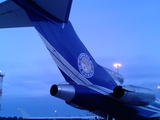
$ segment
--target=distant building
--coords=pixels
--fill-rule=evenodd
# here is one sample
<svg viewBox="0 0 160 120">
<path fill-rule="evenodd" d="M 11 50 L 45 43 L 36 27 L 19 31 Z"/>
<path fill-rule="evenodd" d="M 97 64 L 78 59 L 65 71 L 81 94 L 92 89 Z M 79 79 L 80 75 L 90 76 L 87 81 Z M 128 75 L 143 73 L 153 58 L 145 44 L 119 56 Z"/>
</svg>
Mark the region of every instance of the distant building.
<svg viewBox="0 0 160 120">
<path fill-rule="evenodd" d="M 1 109 L 1 105 L 2 101 L 1 103 L 2 95 L 2 84 L 4 75 L 0 70 L 0 111 Z"/>
</svg>

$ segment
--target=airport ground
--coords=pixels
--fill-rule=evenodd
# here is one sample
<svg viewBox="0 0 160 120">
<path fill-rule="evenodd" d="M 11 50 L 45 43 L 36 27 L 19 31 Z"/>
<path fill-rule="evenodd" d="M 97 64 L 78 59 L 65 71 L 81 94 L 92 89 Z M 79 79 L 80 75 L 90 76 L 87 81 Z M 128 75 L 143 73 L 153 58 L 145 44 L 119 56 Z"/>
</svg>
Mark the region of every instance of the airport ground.
<svg viewBox="0 0 160 120">
<path fill-rule="evenodd" d="M 80 119 L 80 118 L 79 119 L 48 119 L 46 118 L 46 119 L 23 119 L 22 117 L 20 117 L 19 118 L 15 116 L 15 117 L 0 117 L 0 120 L 93 120 L 93 119 Z M 98 119 L 98 120 L 104 120 L 104 119 Z M 95 119 L 94 119 L 95 120 Z"/>
</svg>

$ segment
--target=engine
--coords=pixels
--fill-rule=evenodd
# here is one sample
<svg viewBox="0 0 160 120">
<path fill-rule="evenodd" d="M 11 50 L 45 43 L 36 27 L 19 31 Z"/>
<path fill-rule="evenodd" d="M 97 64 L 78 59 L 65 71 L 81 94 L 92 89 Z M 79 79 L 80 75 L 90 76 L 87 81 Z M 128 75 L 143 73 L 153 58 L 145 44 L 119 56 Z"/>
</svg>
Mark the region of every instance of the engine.
<svg viewBox="0 0 160 120">
<path fill-rule="evenodd" d="M 112 92 L 113 97 L 119 101 L 120 101 L 127 104 L 138 106 L 148 105 L 155 101 L 156 97 L 152 90 L 145 88 L 132 85 L 129 85 L 125 86 L 116 86 L 114 89 L 113 94 Z M 73 103 L 71 101 L 76 98 L 79 101 L 86 101 L 86 103 L 90 102 L 89 98 L 90 100 L 93 96 L 93 99 L 95 99 L 95 95 L 94 97 L 92 92 L 92 96 L 91 94 L 87 88 L 86 87 L 78 86 L 73 86 L 69 84 L 61 84 L 57 85 L 53 85 L 50 90 L 50 94 L 53 96 L 57 97 L 66 101 L 69 105 L 73 106 Z M 78 107 L 79 109 L 81 108 L 79 107 Z M 82 108 L 84 109 L 83 106 Z M 75 108 L 75 105 L 74 106 Z"/>
<path fill-rule="evenodd" d="M 107 116 L 107 114 L 101 110 L 104 104 L 105 104 L 111 101 L 106 101 L 105 96 L 106 95 L 100 94 L 100 93 L 89 88 L 85 86 L 79 85 L 75 85 L 67 84 L 68 83 L 64 84 L 52 85 L 51 90 L 50 88 L 50 93 L 51 95 L 61 99 L 64 100 L 69 105 L 75 108 L 77 108 L 83 110 L 87 110 L 102 117 L 106 118 Z"/>
<path fill-rule="evenodd" d="M 136 86 L 130 85 L 126 86 L 116 86 L 114 89 L 113 96 L 122 102 L 128 104 L 137 106 L 141 106 L 150 104 L 155 101 L 156 97 L 156 96 L 153 92 L 153 91 L 149 89 Z"/>
<path fill-rule="evenodd" d="M 50 90 L 50 94 L 53 96 L 57 97 L 66 101 L 70 101 L 74 98 L 75 94 L 75 89 L 72 85 L 66 84 L 61 84 L 57 85 L 52 85 L 52 86 Z"/>
</svg>

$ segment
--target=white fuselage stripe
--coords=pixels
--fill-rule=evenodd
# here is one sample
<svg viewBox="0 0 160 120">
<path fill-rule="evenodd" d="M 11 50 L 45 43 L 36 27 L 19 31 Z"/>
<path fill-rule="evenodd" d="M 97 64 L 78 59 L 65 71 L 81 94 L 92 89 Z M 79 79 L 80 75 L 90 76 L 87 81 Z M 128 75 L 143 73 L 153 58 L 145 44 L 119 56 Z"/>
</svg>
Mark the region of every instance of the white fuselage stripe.
<svg viewBox="0 0 160 120">
<path fill-rule="evenodd" d="M 92 85 L 92 84 L 89 80 L 84 77 L 74 68 L 73 68 L 71 64 L 65 60 L 51 44 L 40 34 L 41 37 L 48 50 L 50 51 L 51 55 L 53 58 L 58 67 L 66 74 L 76 83 L 80 85 Z"/>
</svg>

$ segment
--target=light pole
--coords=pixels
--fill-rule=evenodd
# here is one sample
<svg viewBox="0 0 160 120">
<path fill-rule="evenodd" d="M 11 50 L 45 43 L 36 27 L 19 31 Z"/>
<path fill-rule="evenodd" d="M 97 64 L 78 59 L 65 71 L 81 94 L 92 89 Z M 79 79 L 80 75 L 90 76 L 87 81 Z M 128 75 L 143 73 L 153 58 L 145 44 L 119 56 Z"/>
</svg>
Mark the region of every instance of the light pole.
<svg viewBox="0 0 160 120">
<path fill-rule="evenodd" d="M 57 117 L 57 110 L 53 111 L 55 112 L 55 117 Z"/>
<path fill-rule="evenodd" d="M 119 69 L 118 68 L 122 66 L 120 63 L 115 63 L 114 66 L 117 70 L 117 73 L 119 73 Z"/>
</svg>

